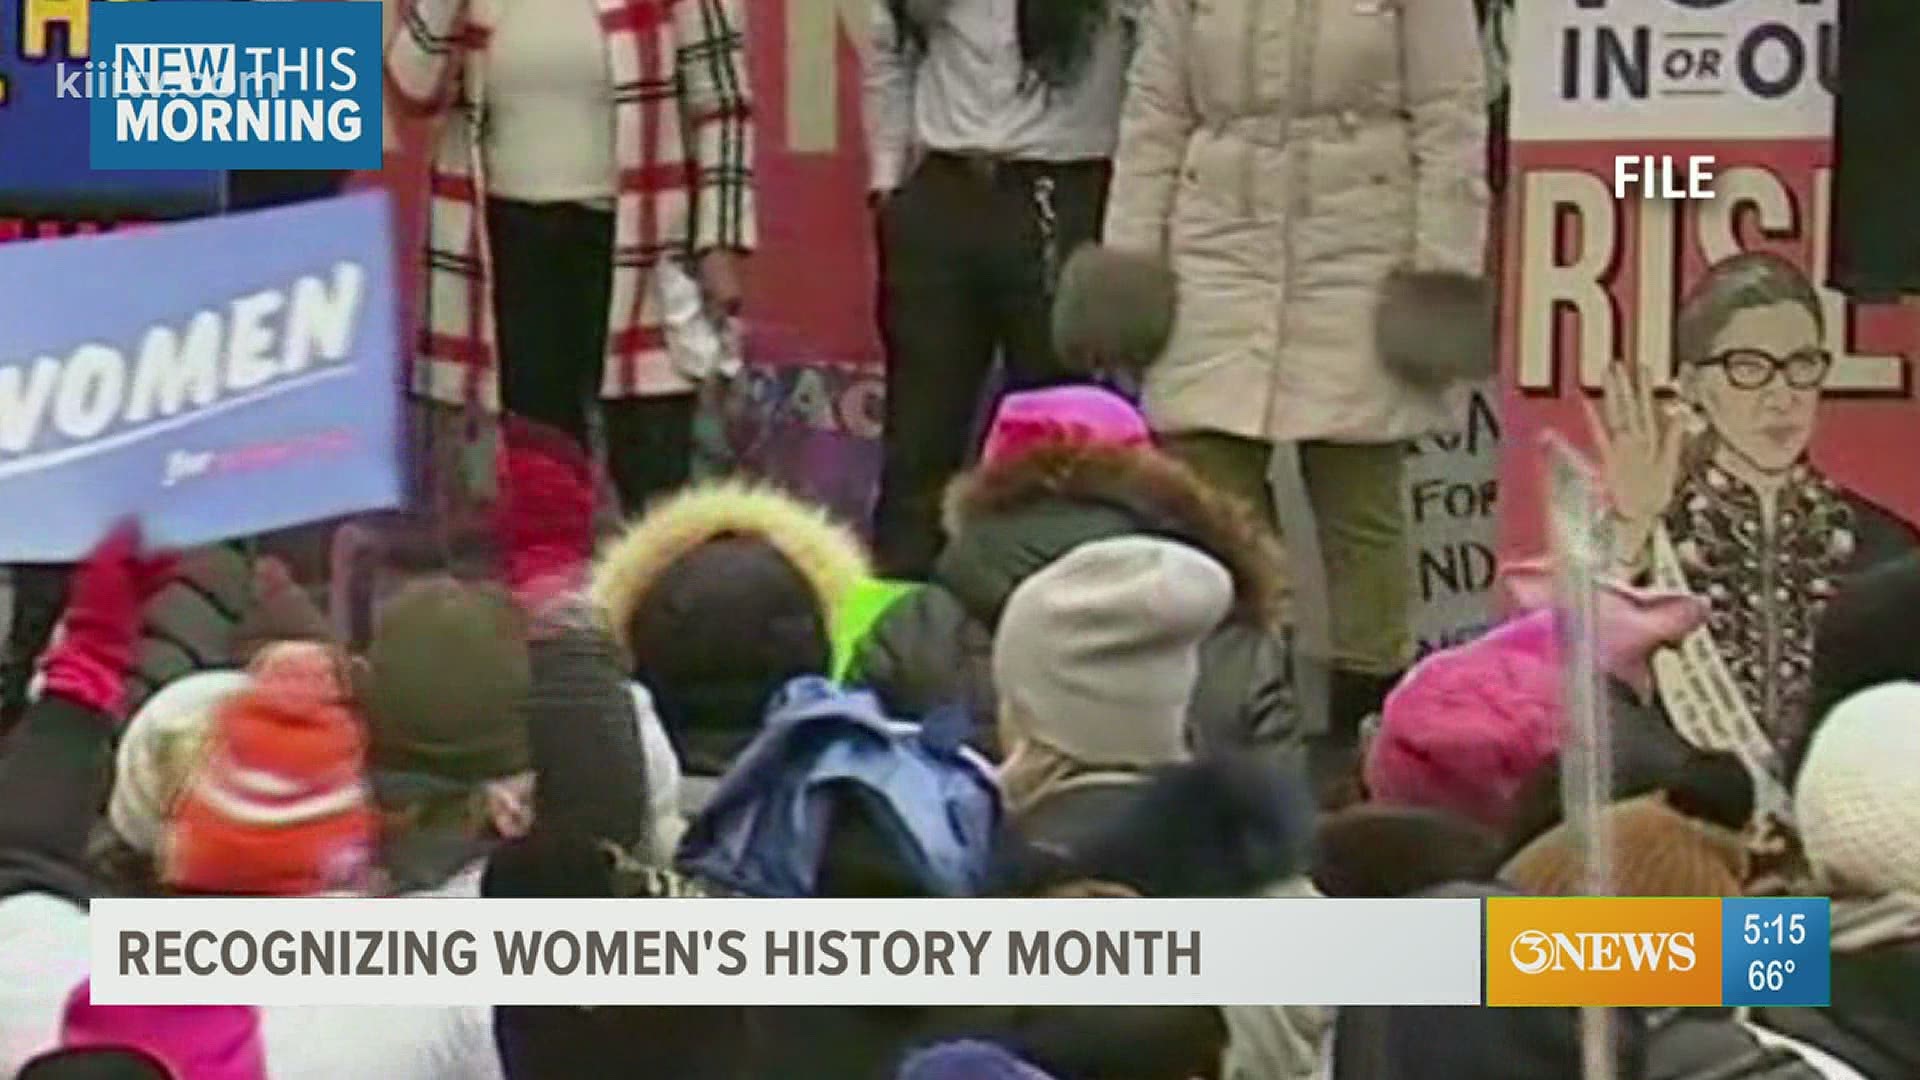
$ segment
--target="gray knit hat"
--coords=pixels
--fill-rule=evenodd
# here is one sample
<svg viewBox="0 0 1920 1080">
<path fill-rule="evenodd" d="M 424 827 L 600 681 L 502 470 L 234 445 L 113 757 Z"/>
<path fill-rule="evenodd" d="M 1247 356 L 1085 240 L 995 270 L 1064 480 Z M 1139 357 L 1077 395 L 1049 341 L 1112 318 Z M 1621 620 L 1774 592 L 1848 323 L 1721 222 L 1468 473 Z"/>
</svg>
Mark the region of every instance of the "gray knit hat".
<svg viewBox="0 0 1920 1080">
<path fill-rule="evenodd" d="M 1082 544 L 1026 580 L 1010 596 L 995 636 L 993 658 L 994 684 L 1021 734 L 1089 767 L 1136 767 L 1167 763 L 1188 757 L 1185 722 L 1199 667 L 1199 645 L 1225 620 L 1233 599 L 1233 581 L 1227 568 L 1197 549 L 1157 538 L 1130 536 Z"/>
</svg>

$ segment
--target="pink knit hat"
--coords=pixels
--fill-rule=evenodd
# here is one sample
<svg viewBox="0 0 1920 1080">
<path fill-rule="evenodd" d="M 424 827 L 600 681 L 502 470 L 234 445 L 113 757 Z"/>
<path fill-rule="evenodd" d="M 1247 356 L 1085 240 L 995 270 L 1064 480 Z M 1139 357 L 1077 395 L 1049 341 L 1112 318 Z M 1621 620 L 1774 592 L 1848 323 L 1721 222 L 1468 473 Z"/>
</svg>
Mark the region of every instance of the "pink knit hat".
<svg viewBox="0 0 1920 1080">
<path fill-rule="evenodd" d="M 1368 750 L 1363 777 L 1371 799 L 1452 812 L 1495 830 L 1505 829 L 1512 804 L 1524 783 L 1555 754 L 1559 745 L 1559 670 L 1554 615 L 1542 612 L 1504 624 L 1476 641 L 1431 655 L 1416 666 L 1386 698 L 1379 729 Z"/>
<path fill-rule="evenodd" d="M 1430 656 L 1414 668 L 1387 697 L 1379 730 L 1368 752 L 1363 775 L 1370 796 L 1381 801 L 1450 811 L 1495 829 L 1506 828 L 1512 803 L 1527 780 L 1558 753 L 1561 743 L 1561 650 L 1554 611 L 1534 610 L 1471 642 Z M 1598 616 L 1602 667 L 1612 676 L 1640 689 L 1648 683 L 1650 657 L 1661 647 L 1677 643 L 1706 619 L 1706 604 L 1688 595 L 1609 584 L 1601 588 Z M 1535 609 L 1552 602 L 1551 576 L 1535 564 L 1521 564 L 1505 576 L 1518 607 Z"/>
<path fill-rule="evenodd" d="M 157 1058 L 178 1080 L 265 1080 L 267 1073 L 257 1011 L 249 1006 L 104 1006 L 90 1002 L 90 983 L 82 981 L 69 996 L 63 1020 L 62 1047 L 66 1050 L 131 1047 Z"/>
<path fill-rule="evenodd" d="M 988 431 L 982 453 L 983 463 L 997 463 L 1045 443 L 1062 441 L 1123 446 L 1152 445 L 1152 434 L 1142 414 L 1122 396 L 1097 386 L 1073 385 L 1009 394 L 999 404 Z"/>
</svg>

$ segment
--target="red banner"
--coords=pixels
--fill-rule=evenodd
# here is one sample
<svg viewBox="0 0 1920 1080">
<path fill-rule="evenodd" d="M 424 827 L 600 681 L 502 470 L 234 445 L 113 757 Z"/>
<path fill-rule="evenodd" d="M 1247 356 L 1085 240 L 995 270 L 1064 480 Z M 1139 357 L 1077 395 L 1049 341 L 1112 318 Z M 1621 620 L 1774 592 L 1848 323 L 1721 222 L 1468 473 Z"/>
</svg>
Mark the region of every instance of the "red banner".
<svg viewBox="0 0 1920 1080">
<path fill-rule="evenodd" d="M 1669 383 L 1674 373 L 1674 321 L 1682 299 L 1712 264 L 1742 251 L 1770 251 L 1787 257 L 1817 283 L 1828 258 L 1830 143 L 1825 140 L 1711 142 L 1691 139 L 1682 143 L 1515 142 L 1502 291 L 1503 369 L 1507 382 L 1506 441 L 1511 461 L 1503 482 L 1507 550 L 1542 550 L 1543 478 L 1536 449 L 1540 432 L 1556 429 L 1591 447 L 1583 403 L 1597 404 L 1609 363 L 1620 360 Z M 1887 452 L 1890 447 L 1915 444 L 1913 321 L 1901 306 L 1859 306 L 1822 287 L 1823 344 L 1834 356 L 1808 436 L 1812 461 L 1867 497 L 1911 520 L 1920 521 L 1920 492 L 1907 455 Z M 1614 160 L 1618 154 L 1662 153 L 1715 157 L 1714 199 L 1697 201 L 1613 198 Z"/>
</svg>

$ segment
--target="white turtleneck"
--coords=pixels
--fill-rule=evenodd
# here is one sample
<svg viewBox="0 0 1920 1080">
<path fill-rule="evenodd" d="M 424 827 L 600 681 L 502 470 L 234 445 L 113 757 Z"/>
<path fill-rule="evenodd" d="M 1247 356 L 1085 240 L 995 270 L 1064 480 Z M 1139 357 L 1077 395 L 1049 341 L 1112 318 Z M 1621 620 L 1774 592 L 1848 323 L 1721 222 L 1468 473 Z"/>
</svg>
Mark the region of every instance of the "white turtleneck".
<svg viewBox="0 0 1920 1080">
<path fill-rule="evenodd" d="M 484 93 L 488 120 L 485 146 L 489 195 L 532 202 L 603 201 L 616 195 L 618 175 L 614 150 L 614 106 L 604 37 L 595 0 L 502 0 L 486 52 Z"/>
</svg>

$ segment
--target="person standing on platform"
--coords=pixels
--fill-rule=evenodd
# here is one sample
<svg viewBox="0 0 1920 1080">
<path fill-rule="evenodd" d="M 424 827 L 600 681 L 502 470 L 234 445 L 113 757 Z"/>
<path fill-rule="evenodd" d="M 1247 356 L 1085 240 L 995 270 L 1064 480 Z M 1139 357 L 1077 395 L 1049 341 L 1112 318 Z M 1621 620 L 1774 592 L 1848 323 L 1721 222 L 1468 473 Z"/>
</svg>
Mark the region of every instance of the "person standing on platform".
<svg viewBox="0 0 1920 1080">
<path fill-rule="evenodd" d="M 876 0 L 865 79 L 867 136 L 880 259 L 880 307 L 887 371 L 883 465 L 874 525 L 877 562 L 888 577 L 924 578 L 940 546 L 939 504 L 942 487 L 963 464 L 996 355 L 1002 361 L 1007 389 L 1032 389 L 1066 377 L 1049 342 L 1054 281 L 1074 247 L 1096 238 L 1104 208 L 1137 0 Z"/>
<path fill-rule="evenodd" d="M 1104 242 L 1118 250 L 1167 257 L 1177 282 L 1177 317 L 1169 346 L 1146 373 L 1143 407 L 1166 449 L 1282 526 L 1303 649 L 1330 667 L 1326 746 L 1351 754 L 1361 723 L 1412 659 L 1410 554 L 1403 465 L 1407 441 L 1447 427 L 1460 411 L 1441 385 L 1412 377 L 1373 338 L 1384 286 L 1441 278 L 1482 286 L 1488 211 L 1485 73 L 1474 4 L 1466 0 L 1153 0 L 1141 17 L 1139 50 L 1130 71 Z M 1436 328 L 1446 297 L 1416 295 L 1395 318 Z M 1449 352 L 1448 334 L 1428 329 L 1432 361 Z"/>
<path fill-rule="evenodd" d="M 407 0 L 386 59 L 395 105 L 440 120 L 433 156 L 420 352 L 413 370 L 413 392 L 442 405 L 502 410 L 588 440 L 588 402 L 601 398 L 609 473 L 628 513 L 685 482 L 690 473 L 698 384 L 677 366 L 667 344 L 665 285 L 697 283 L 709 319 L 724 323 L 740 310 L 742 258 L 754 245 L 753 127 L 745 59 L 745 25 L 739 0 Z"/>
</svg>

